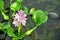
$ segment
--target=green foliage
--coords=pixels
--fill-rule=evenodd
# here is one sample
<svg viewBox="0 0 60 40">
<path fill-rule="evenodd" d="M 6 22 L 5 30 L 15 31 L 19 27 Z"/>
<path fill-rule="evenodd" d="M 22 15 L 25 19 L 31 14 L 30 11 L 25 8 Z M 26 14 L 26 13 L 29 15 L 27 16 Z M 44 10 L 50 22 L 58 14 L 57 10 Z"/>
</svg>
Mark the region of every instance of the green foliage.
<svg viewBox="0 0 60 40">
<path fill-rule="evenodd" d="M 31 8 L 30 10 L 30 14 L 33 14 L 35 10 L 35 8 Z"/>
<path fill-rule="evenodd" d="M 12 37 L 16 37 L 14 33 L 14 31 L 10 26 L 10 22 L 8 22 L 4 27 L 4 29 L 6 29 L 7 34 Z"/>
<path fill-rule="evenodd" d="M 28 9 L 25 5 L 23 9 L 25 14 L 28 15 Z"/>
<path fill-rule="evenodd" d="M 2 30 L 6 32 L 8 36 L 10 36 L 14 38 L 12 40 L 18 40 L 18 39 L 21 39 L 24 38 L 26 36 L 30 35 L 38 26 L 41 25 L 42 23 L 45 23 L 47 20 L 48 19 L 48 16 L 47 16 L 48 15 L 46 11 L 38 10 L 35 11 L 35 8 L 33 8 L 30 10 L 30 14 L 32 14 L 32 18 L 34 22 L 36 23 L 36 27 L 32 28 L 31 30 L 28 30 L 24 34 L 20 33 L 21 32 L 21 27 L 18 28 L 18 35 L 17 36 L 14 34 L 14 31 L 13 28 L 10 26 L 10 20 L 9 20 L 9 16 L 8 16 L 5 14 L 5 11 L 3 11 L 4 10 L 4 3 L 3 0 L 0 0 L 0 10 L 1 10 L 2 15 L 4 17 L 4 20 L 8 20 L 8 22 L 6 24 L 0 23 L 0 30 Z M 23 0 L 17 0 L 14 3 L 12 3 L 12 0 L 11 0 L 11 2 L 10 2 L 10 9 L 14 11 L 11 17 L 13 17 L 16 11 L 18 11 L 21 10 L 21 8 L 24 8 L 22 10 L 24 10 L 24 12 L 25 14 L 28 15 L 28 8 L 26 6 L 23 6 L 21 4 L 23 2 Z M 12 4 L 11 3 L 12 3 Z M 20 25 L 19 25 L 20 26 Z M 18 36 L 18 37 L 17 37 Z"/>
<path fill-rule="evenodd" d="M 0 23 L 0 30 L 2 30 L 4 26 L 4 24 Z"/>
<path fill-rule="evenodd" d="M 11 4 L 10 9 L 14 11 L 18 11 L 20 9 L 21 5 L 19 2 L 13 2 L 15 3 Z"/>
<path fill-rule="evenodd" d="M 37 27 L 37 26 L 33 28 L 32 29 L 25 32 L 25 35 L 30 35 Z"/>
<path fill-rule="evenodd" d="M 6 25 L 1 23 L 0 24 L 0 30 L 3 30 L 9 35 L 7 36 L 16 37 L 14 33 L 14 31 L 12 27 L 10 27 L 10 23 L 9 21 Z"/>
<path fill-rule="evenodd" d="M 3 0 L 0 0 L 0 10 L 4 9 L 4 4 Z"/>
<path fill-rule="evenodd" d="M 19 38 L 19 39 L 23 39 L 26 35 L 25 34 L 21 34 Z"/>
<path fill-rule="evenodd" d="M 5 14 L 3 14 L 3 16 L 5 20 L 9 20 L 9 16 L 8 16 Z"/>
<path fill-rule="evenodd" d="M 3 17 L 4 17 L 5 20 L 9 20 L 9 16 L 7 16 L 3 10 L 1 12 Z"/>
<path fill-rule="evenodd" d="M 8 36 L 15 37 L 16 37 L 12 28 L 11 27 L 7 29 L 7 32 Z"/>
<path fill-rule="evenodd" d="M 12 40 L 19 40 L 16 38 L 12 38 Z"/>
<path fill-rule="evenodd" d="M 6 29 L 10 28 L 10 22 L 8 22 L 4 25 L 4 29 Z"/>
<path fill-rule="evenodd" d="M 24 1 L 22 0 L 16 0 L 21 3 Z"/>
<path fill-rule="evenodd" d="M 41 25 L 41 24 L 46 22 L 48 18 L 47 13 L 47 12 L 41 10 L 37 10 L 31 15 L 33 15 L 32 18 L 36 24 L 37 25 Z"/>
</svg>

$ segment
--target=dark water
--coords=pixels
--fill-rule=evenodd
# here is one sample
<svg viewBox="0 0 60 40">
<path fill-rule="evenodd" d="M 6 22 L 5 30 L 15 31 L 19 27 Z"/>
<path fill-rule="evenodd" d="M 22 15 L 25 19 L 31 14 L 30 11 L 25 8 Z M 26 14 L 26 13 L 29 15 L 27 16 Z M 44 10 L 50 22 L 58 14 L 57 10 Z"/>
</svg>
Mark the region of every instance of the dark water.
<svg viewBox="0 0 60 40">
<path fill-rule="evenodd" d="M 54 18 L 54 17 L 52 18 L 51 15 L 50 16 L 48 15 L 49 18 L 48 18 L 48 21 L 44 24 L 41 25 L 41 26 L 38 27 L 31 35 L 31 36 L 28 36 L 24 38 L 24 40 L 60 40 L 60 3 L 59 2 L 60 2 L 60 0 L 24 0 L 23 5 L 27 6 L 30 9 L 31 7 L 35 7 L 37 9 L 45 10 L 49 12 L 56 12 L 59 16 L 58 18 Z M 27 23 L 27 27 L 25 27 L 23 28 L 24 30 L 22 30 L 23 32 L 34 27 L 35 26 L 35 23 L 32 20 L 31 16 L 28 16 L 28 19 L 27 22 L 29 22 Z M 5 1 L 5 8 L 8 8 L 9 7 L 9 0 L 4 0 Z M 0 16 L 1 18 L 0 19 L 1 22 L 3 19 L 2 19 L 2 16 Z M 8 37 L 6 36 L 7 39 L 4 40 L 8 40 L 10 37 Z M 15 28 L 13 27 L 13 28 Z M 25 28 L 27 28 L 25 29 Z M 10 40 L 11 40 L 11 39 Z"/>
<path fill-rule="evenodd" d="M 45 10 L 49 12 L 56 12 L 59 16 L 59 18 L 52 18 L 50 15 L 48 21 L 44 24 L 38 27 L 37 30 L 36 30 L 32 33 L 33 37 L 28 37 L 29 38 L 25 37 L 28 38 L 24 40 L 29 40 L 31 38 L 31 40 L 56 40 L 60 40 L 59 36 L 60 38 L 60 8 L 59 4 L 60 6 L 59 0 L 40 0 L 42 1 L 38 0 L 39 1 L 35 0 L 25 0 L 23 4 L 28 7 L 30 10 L 31 7 L 35 7 L 37 9 Z M 25 5 L 25 4 L 26 4 L 27 5 Z M 33 39 L 33 38 L 34 38 L 35 39 Z"/>
</svg>

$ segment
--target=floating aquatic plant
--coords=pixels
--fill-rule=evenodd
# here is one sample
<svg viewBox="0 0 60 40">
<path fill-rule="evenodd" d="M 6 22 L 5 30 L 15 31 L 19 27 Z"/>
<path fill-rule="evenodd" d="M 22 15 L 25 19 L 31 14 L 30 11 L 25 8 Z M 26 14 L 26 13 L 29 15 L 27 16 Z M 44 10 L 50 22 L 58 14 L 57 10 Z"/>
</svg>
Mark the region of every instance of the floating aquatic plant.
<svg viewBox="0 0 60 40">
<path fill-rule="evenodd" d="M 4 18 L 4 20 L 7 20 L 6 23 L 1 22 L 0 25 L 0 30 L 3 30 L 6 34 L 7 32 L 8 36 L 12 37 L 12 40 L 15 40 L 22 39 L 26 36 L 30 35 L 33 31 L 37 29 L 37 27 L 38 27 L 44 23 L 48 20 L 48 16 L 47 11 L 37 10 L 34 9 L 36 8 L 32 8 L 29 12 L 27 7 L 22 5 L 21 2 L 22 4 L 23 0 L 17 0 L 13 3 L 12 4 L 12 0 L 10 2 L 10 10 L 12 10 L 14 12 L 10 15 L 12 16 L 8 16 L 6 13 L 6 10 L 4 8 L 4 4 L 3 0 L 1 0 L 0 3 L 0 9 L 1 13 Z M 33 15 L 31 16 L 36 25 L 34 28 L 28 30 L 24 33 L 21 33 L 21 29 L 24 25 L 25 27 L 27 22 L 25 22 L 29 19 L 27 18 L 29 15 Z M 13 21 L 12 24 L 14 24 L 15 27 L 19 27 L 18 28 L 17 30 L 19 30 L 15 33 L 14 29 L 11 27 L 10 19 L 11 20 Z M 9 11 L 8 10 L 8 12 L 9 12 Z M 28 15 L 28 16 L 27 17 L 27 15 Z M 13 19 L 14 20 L 12 20 L 12 19 Z"/>
</svg>

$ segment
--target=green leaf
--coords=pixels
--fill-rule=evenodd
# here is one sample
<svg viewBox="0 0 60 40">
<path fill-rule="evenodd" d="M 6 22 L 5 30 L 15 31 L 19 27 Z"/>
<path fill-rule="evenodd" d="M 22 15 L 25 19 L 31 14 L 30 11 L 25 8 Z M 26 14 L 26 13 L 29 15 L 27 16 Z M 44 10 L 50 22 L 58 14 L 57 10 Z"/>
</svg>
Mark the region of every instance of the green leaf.
<svg viewBox="0 0 60 40">
<path fill-rule="evenodd" d="M 8 36 L 15 37 L 16 37 L 14 33 L 14 31 L 11 27 L 7 29 L 7 32 Z"/>
<path fill-rule="evenodd" d="M 30 14 L 33 14 L 35 10 L 35 8 L 31 8 L 30 10 Z"/>
<path fill-rule="evenodd" d="M 5 20 L 9 20 L 9 18 L 5 13 L 3 16 Z"/>
<path fill-rule="evenodd" d="M 2 23 L 0 23 L 0 30 L 2 30 L 4 26 L 4 24 Z"/>
<path fill-rule="evenodd" d="M 23 9 L 25 14 L 27 15 L 28 13 L 28 9 L 25 5 Z"/>
<path fill-rule="evenodd" d="M 3 16 L 5 20 L 9 20 L 9 16 L 7 16 L 3 10 L 1 10 L 2 16 Z"/>
<path fill-rule="evenodd" d="M 10 22 L 6 23 L 7 24 L 0 23 L 0 30 L 2 27 L 2 30 L 7 29 L 10 27 Z"/>
<path fill-rule="evenodd" d="M 8 23 L 5 25 L 1 23 L 0 24 L 0 29 L 4 30 L 5 28 L 5 30 L 8 35 L 8 36 L 15 37 L 17 36 L 14 34 L 14 32 L 13 28 L 10 27 L 10 22 L 6 22 Z"/>
<path fill-rule="evenodd" d="M 22 3 L 24 1 L 22 0 L 16 0 L 20 3 Z"/>
<path fill-rule="evenodd" d="M 3 0 L 0 0 L 0 10 L 4 9 L 4 4 Z"/>
<path fill-rule="evenodd" d="M 11 4 L 10 9 L 14 11 L 18 11 L 20 9 L 21 5 L 19 2 L 13 2 L 15 3 Z"/>
<path fill-rule="evenodd" d="M 48 20 L 48 16 L 46 15 L 48 15 L 46 11 L 38 10 L 37 10 L 31 15 L 33 15 L 32 18 L 36 24 L 37 25 L 42 25 L 40 24 L 44 23 Z"/>
<path fill-rule="evenodd" d="M 32 29 L 25 32 L 25 36 L 26 34 L 27 36 L 31 34 L 37 27 L 37 26 L 33 28 Z"/>
<path fill-rule="evenodd" d="M 19 40 L 16 38 L 12 38 L 12 40 Z"/>
<path fill-rule="evenodd" d="M 26 35 L 24 33 L 20 35 L 18 39 L 23 39 Z"/>
<path fill-rule="evenodd" d="M 6 29 L 10 28 L 10 22 L 7 22 L 4 26 L 4 28 L 2 29 Z"/>
<path fill-rule="evenodd" d="M 15 37 L 16 37 L 14 33 L 14 31 L 12 27 L 10 26 L 10 22 L 8 22 L 4 27 L 5 30 L 6 28 L 6 31 L 8 35 L 8 36 Z"/>
</svg>

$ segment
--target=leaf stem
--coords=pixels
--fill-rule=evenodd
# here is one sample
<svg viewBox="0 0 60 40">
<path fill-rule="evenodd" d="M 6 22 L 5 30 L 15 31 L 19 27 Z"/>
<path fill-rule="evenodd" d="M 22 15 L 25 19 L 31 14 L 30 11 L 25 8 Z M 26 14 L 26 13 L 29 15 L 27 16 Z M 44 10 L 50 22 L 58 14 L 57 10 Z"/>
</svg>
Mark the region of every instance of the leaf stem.
<svg viewBox="0 0 60 40">
<path fill-rule="evenodd" d="M 10 6 L 12 2 L 12 1 L 13 0 L 10 0 Z"/>
<path fill-rule="evenodd" d="M 33 31 L 37 29 L 38 25 L 35 26 L 35 27 L 25 32 L 25 35 L 30 35 Z"/>
<path fill-rule="evenodd" d="M 12 18 L 14 16 L 15 12 L 13 12 L 11 16 Z"/>
<path fill-rule="evenodd" d="M 9 20 L 9 18 L 2 9 L 1 11 L 2 15 L 3 16 L 5 20 Z"/>
</svg>

